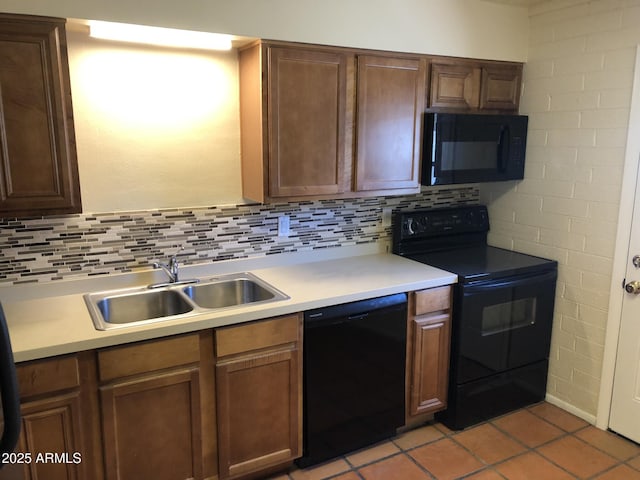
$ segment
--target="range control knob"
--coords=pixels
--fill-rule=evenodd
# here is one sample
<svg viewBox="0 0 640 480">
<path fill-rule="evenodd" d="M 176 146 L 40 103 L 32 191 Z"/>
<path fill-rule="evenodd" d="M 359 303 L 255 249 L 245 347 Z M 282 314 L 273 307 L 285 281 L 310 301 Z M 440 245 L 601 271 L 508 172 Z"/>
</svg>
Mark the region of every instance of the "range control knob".
<svg viewBox="0 0 640 480">
<path fill-rule="evenodd" d="M 406 222 L 406 228 L 409 235 L 413 235 L 416 233 L 415 228 L 414 222 L 413 218 L 408 218 Z"/>
<path fill-rule="evenodd" d="M 640 294 L 640 282 L 638 281 L 631 281 L 625 285 L 625 288 L 626 292 L 637 295 Z"/>
</svg>

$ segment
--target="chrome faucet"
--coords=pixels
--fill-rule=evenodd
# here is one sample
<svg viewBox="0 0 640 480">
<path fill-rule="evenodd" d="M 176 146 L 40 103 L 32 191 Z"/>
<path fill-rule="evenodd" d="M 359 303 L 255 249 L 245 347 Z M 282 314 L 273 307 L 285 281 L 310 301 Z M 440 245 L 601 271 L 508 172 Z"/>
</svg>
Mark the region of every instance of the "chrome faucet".
<svg viewBox="0 0 640 480">
<path fill-rule="evenodd" d="M 153 267 L 156 269 L 160 268 L 166 273 L 169 278 L 169 283 L 175 283 L 179 281 L 179 263 L 177 259 L 177 253 L 170 257 L 168 264 L 160 262 L 153 263 Z"/>
<path fill-rule="evenodd" d="M 153 267 L 156 269 L 162 269 L 167 274 L 169 281 L 149 285 L 148 288 L 160 288 L 178 284 L 186 284 L 199 283 L 198 279 L 179 280 L 179 263 L 177 257 L 180 252 L 185 249 L 181 246 L 169 259 L 168 263 L 158 262 L 153 262 Z"/>
</svg>

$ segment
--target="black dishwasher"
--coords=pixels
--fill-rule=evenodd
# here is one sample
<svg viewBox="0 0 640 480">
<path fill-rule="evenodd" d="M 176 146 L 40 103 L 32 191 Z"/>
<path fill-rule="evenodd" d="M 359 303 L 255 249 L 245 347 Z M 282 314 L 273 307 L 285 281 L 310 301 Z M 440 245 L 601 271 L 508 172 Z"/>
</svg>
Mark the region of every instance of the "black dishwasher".
<svg viewBox="0 0 640 480">
<path fill-rule="evenodd" d="M 304 388 L 303 455 L 296 463 L 302 468 L 310 466 L 376 442 L 394 435 L 397 428 L 404 424 L 405 412 L 405 376 L 406 352 L 407 297 L 402 293 L 309 311 L 304 314 Z"/>
</svg>

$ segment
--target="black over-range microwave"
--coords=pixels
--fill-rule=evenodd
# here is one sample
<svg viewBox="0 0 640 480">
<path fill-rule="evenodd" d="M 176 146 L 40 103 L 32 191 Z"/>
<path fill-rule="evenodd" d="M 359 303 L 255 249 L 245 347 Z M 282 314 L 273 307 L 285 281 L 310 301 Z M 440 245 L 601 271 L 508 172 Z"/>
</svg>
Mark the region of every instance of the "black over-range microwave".
<svg viewBox="0 0 640 480">
<path fill-rule="evenodd" d="M 425 113 L 425 123 L 422 171 L 422 185 L 439 185 L 501 181 L 523 179 L 528 121 L 528 117 L 523 115 L 452 114 L 447 113 Z"/>
</svg>

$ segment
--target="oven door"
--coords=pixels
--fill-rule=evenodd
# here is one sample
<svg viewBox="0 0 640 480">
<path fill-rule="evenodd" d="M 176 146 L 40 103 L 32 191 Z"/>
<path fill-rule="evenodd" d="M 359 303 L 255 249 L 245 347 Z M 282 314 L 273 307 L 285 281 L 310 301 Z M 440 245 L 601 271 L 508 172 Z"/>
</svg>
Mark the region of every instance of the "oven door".
<svg viewBox="0 0 640 480">
<path fill-rule="evenodd" d="M 454 328 L 457 332 L 454 348 L 455 356 L 453 369 L 457 384 L 463 383 L 533 363 L 548 358 L 553 317 L 557 270 L 541 273 L 460 285 L 456 300 L 457 312 L 455 316 Z"/>
</svg>

